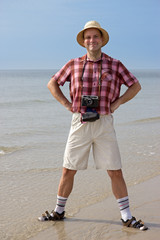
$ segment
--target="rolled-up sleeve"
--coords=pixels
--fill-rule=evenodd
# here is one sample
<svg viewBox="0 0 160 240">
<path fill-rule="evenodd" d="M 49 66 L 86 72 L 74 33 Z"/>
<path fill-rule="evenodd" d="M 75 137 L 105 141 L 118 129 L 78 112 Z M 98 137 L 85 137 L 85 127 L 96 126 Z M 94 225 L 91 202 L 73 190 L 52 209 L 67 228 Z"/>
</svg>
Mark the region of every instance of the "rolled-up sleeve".
<svg viewBox="0 0 160 240">
<path fill-rule="evenodd" d="M 138 82 L 137 78 L 126 68 L 123 64 L 119 61 L 118 71 L 120 80 L 122 85 L 123 84 L 124 84 L 128 87 L 132 86 L 133 84 Z"/>
<path fill-rule="evenodd" d="M 71 61 L 73 60 L 71 60 L 63 66 L 57 73 L 52 76 L 52 77 L 59 85 L 63 86 L 66 81 L 70 82 L 71 76 L 70 78 L 71 74 Z"/>
</svg>

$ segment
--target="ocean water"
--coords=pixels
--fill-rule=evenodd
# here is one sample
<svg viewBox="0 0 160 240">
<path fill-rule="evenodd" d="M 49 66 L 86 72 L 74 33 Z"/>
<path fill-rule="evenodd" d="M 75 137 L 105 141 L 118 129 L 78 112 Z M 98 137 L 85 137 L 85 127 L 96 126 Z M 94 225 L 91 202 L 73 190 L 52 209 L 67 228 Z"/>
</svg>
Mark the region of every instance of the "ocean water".
<svg viewBox="0 0 160 240">
<path fill-rule="evenodd" d="M 1 70 L 0 73 L 0 207 L 1 211 L 0 224 L 0 239 L 7 240 L 23 240 L 28 239 L 40 231 L 48 228 L 50 224 L 42 224 L 37 221 L 37 217 L 47 209 L 51 210 L 55 207 L 58 184 L 61 174 L 61 168 L 63 160 L 63 154 L 70 126 L 71 113 L 66 110 L 58 103 L 53 98 L 47 88 L 47 83 L 56 70 Z M 128 185 L 133 185 L 160 174 L 160 147 L 160 70 L 134 70 L 133 73 L 139 80 L 143 88 L 136 97 L 131 101 L 121 106 L 114 114 L 114 121 L 122 159 L 124 176 Z M 75 187 L 67 203 L 66 209 L 68 216 L 74 215 L 82 208 L 100 201 L 107 197 L 111 194 L 110 180 L 104 171 L 94 169 L 94 164 L 90 155 L 88 170 L 78 172 L 75 178 Z M 68 84 L 62 88 L 68 97 Z M 124 87 L 121 92 L 125 91 Z"/>
</svg>

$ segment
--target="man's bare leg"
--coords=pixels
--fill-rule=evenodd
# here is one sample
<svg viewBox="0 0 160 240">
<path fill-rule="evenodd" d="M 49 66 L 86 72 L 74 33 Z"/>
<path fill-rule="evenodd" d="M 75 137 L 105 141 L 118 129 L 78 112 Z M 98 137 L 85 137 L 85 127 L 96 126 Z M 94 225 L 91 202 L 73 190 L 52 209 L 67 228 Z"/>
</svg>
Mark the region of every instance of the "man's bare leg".
<svg viewBox="0 0 160 240">
<path fill-rule="evenodd" d="M 76 170 L 72 170 L 64 168 L 63 168 L 62 172 L 62 176 L 60 180 L 58 191 L 58 196 L 65 197 L 63 198 L 68 198 L 68 197 L 70 194 L 72 190 L 74 181 L 74 177 L 77 171 Z"/>
<path fill-rule="evenodd" d="M 114 195 L 116 199 L 118 199 L 128 196 L 127 188 L 123 177 L 122 170 L 120 169 L 118 170 L 107 170 L 108 174 L 109 175 L 111 179 L 112 189 Z"/>
<path fill-rule="evenodd" d="M 132 218 L 132 217 L 129 206 L 129 202 L 128 193 L 127 189 L 126 184 L 123 177 L 122 170 L 120 169 L 118 170 L 109 170 L 107 171 L 111 179 L 112 189 L 114 195 L 117 200 L 118 205 L 120 210 L 121 216 L 124 221 L 128 221 L 127 220 Z"/>
</svg>

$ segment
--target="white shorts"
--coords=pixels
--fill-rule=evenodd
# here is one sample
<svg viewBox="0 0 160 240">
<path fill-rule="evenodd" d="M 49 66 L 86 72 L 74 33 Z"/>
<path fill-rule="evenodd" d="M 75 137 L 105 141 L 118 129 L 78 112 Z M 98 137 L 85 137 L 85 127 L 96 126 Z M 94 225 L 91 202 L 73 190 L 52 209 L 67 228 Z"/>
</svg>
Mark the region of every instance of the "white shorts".
<svg viewBox="0 0 160 240">
<path fill-rule="evenodd" d="M 106 115 L 100 116 L 100 119 L 93 122 L 88 122 L 81 124 L 81 113 L 74 113 L 72 119 L 70 132 L 68 138 L 64 155 L 64 160 L 63 167 L 73 170 L 83 170 L 87 168 L 88 164 L 88 160 L 91 147 L 93 151 L 93 158 L 95 163 L 95 167 L 98 169 L 113 170 L 117 170 L 122 168 L 120 154 L 117 142 L 115 131 L 113 125 L 113 119 L 112 115 Z"/>
</svg>

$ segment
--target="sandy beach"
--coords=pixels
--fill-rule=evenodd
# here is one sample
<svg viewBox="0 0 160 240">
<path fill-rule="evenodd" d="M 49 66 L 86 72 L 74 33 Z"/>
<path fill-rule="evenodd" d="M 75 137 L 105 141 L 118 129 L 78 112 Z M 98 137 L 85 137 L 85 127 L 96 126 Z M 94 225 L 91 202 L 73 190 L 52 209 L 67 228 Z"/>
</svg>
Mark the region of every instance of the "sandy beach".
<svg viewBox="0 0 160 240">
<path fill-rule="evenodd" d="M 45 240 L 43 239 L 52 240 L 77 240 L 81 239 L 88 240 L 86 239 L 95 240 L 110 239 L 116 240 L 120 239 L 127 240 L 147 240 L 158 239 L 160 235 L 160 192 L 159 190 L 160 176 L 157 176 L 142 183 L 129 187 L 130 205 L 133 215 L 138 219 L 142 219 L 149 228 L 149 230 L 143 232 L 138 230 L 126 228 L 121 226 L 120 216 L 116 201 L 112 195 L 101 202 L 97 203 L 85 208 L 81 209 L 79 213 L 72 217 L 67 217 L 64 221 L 58 222 L 43 222 L 38 224 L 43 224 L 48 225 L 48 229 L 29 239 L 32 240 Z"/>
<path fill-rule="evenodd" d="M 0 207 L 1 211 L 0 232 L 0 240 L 25 240 L 29 239 L 33 240 L 52 239 L 68 240 L 91 239 L 95 240 L 108 239 L 158 239 L 160 232 L 160 205 L 159 201 L 160 163 L 160 151 L 159 147 L 160 139 L 159 130 L 160 126 L 159 105 L 159 80 L 160 72 L 135 72 L 141 81 L 143 90 L 135 99 L 128 104 L 123 105 L 120 110 L 114 114 L 114 120 L 122 161 L 124 178 L 128 187 L 130 198 L 130 205 L 133 215 L 138 219 L 142 219 L 149 226 L 150 230 L 143 233 L 139 231 L 128 229 L 124 229 L 121 224 L 119 211 L 117 203 L 112 194 L 110 180 L 105 171 L 95 169 L 92 154 L 90 156 L 88 168 L 86 171 L 80 171 L 76 174 L 74 188 L 67 202 L 66 209 L 66 217 L 65 221 L 59 222 L 46 222 L 42 223 L 36 220 L 46 210 L 50 211 L 55 208 L 57 189 L 61 173 L 63 158 L 63 154 L 70 126 L 71 114 L 53 100 L 46 87 L 49 78 L 53 72 L 52 70 L 48 71 L 31 70 L 25 71 L 1 71 L 0 78 L 1 84 L 0 105 L 3 112 L 1 116 L 0 135 L 1 142 L 0 147 L 0 159 L 1 163 L 0 176 Z M 68 93 L 68 85 L 64 90 Z"/>
</svg>

